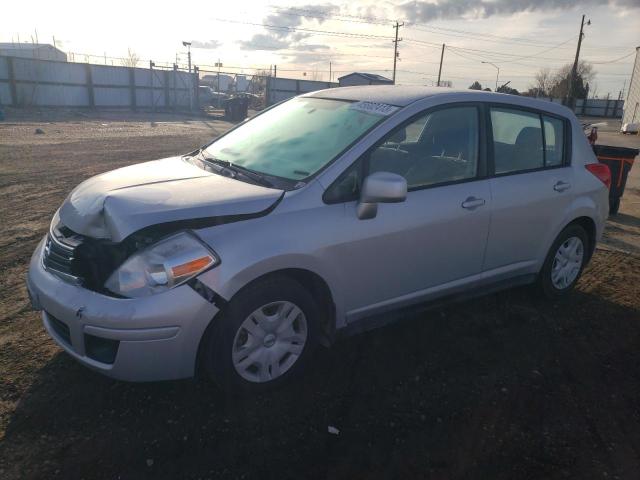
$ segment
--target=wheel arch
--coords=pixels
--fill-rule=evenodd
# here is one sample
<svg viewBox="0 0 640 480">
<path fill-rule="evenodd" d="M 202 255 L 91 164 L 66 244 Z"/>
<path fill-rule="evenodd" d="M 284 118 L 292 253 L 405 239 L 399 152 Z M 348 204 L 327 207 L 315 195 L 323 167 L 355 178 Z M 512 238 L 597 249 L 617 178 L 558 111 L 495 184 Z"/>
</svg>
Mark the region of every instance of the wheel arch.
<svg viewBox="0 0 640 480">
<path fill-rule="evenodd" d="M 312 296 L 321 310 L 321 334 L 319 340 L 323 346 L 330 346 L 333 342 L 335 338 L 336 324 L 336 307 L 334 297 L 330 288 L 327 282 L 322 276 L 315 272 L 305 268 L 291 267 L 289 268 L 282 268 L 265 273 L 253 279 L 241 288 L 235 292 L 233 296 L 237 295 L 246 289 L 256 284 L 267 280 L 275 276 L 285 276 L 294 280 L 301 284 Z M 214 324 L 218 319 L 224 315 L 224 305 L 210 321 L 199 342 L 196 360 L 195 371 L 198 372 L 201 368 L 204 350 L 208 335 L 210 335 Z"/>
<path fill-rule="evenodd" d="M 574 219 L 566 225 L 563 229 L 569 226 L 573 225 L 577 225 L 583 228 L 587 234 L 588 239 L 589 243 L 587 251 L 587 261 L 590 260 L 595 250 L 596 245 L 597 231 L 595 221 L 591 217 L 582 215 Z"/>
</svg>

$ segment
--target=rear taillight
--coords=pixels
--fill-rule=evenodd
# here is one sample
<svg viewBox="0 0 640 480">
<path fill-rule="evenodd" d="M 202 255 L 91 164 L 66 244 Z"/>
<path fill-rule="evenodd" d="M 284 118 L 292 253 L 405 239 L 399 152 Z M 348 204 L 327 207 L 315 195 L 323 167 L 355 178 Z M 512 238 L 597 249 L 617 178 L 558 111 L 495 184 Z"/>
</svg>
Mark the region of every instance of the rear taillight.
<svg viewBox="0 0 640 480">
<path fill-rule="evenodd" d="M 607 188 L 610 188 L 611 184 L 611 173 L 609 168 L 606 164 L 600 163 L 595 163 L 591 164 L 587 164 L 586 167 L 591 173 L 604 183 Z"/>
</svg>

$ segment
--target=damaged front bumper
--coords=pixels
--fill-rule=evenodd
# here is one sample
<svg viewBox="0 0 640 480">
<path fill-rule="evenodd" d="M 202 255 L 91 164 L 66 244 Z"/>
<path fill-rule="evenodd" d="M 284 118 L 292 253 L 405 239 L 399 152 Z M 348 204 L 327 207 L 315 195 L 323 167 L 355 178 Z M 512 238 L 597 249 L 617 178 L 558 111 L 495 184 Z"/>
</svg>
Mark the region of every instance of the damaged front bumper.
<svg viewBox="0 0 640 480">
<path fill-rule="evenodd" d="M 37 310 L 41 310 L 45 328 L 52 338 L 68 353 L 81 363 L 110 377 L 130 381 L 149 381 L 185 378 L 194 375 L 199 344 L 206 328 L 218 311 L 217 307 L 204 298 L 189 286 L 183 285 L 163 293 L 146 297 L 133 299 L 113 298 L 66 282 L 45 270 L 41 260 L 46 239 L 42 239 L 32 256 L 27 281 L 27 285 L 32 304 Z"/>
</svg>

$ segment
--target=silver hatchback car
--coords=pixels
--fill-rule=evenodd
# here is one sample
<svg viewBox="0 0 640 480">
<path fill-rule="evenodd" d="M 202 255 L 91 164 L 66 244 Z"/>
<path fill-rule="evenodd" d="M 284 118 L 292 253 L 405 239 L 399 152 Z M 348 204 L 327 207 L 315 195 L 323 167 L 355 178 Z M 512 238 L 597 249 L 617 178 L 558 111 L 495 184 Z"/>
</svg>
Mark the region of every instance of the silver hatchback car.
<svg viewBox="0 0 640 480">
<path fill-rule="evenodd" d="M 574 114 L 562 106 L 527 98 L 482 92 L 391 86 L 337 88 L 310 93 L 276 105 L 196 151 L 183 156 L 134 165 L 90 178 L 71 192 L 52 220 L 50 230 L 32 256 L 27 285 L 34 307 L 42 312 L 45 329 L 62 348 L 83 364 L 117 379 L 144 381 L 190 377 L 200 367 L 226 388 L 256 390 L 277 384 L 302 371 L 316 345 L 330 344 L 339 332 L 361 331 L 399 308 L 439 299 L 535 282 L 548 297 L 561 297 L 573 288 L 602 233 L 608 210 L 609 169 L 598 163 Z"/>
</svg>

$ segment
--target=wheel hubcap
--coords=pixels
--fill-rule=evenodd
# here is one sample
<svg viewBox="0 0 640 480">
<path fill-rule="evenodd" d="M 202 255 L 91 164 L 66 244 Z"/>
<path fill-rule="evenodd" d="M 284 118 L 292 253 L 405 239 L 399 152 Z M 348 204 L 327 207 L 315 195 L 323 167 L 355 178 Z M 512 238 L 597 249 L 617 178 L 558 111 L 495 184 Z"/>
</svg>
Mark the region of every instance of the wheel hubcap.
<svg viewBox="0 0 640 480">
<path fill-rule="evenodd" d="M 272 334 L 269 334 L 265 336 L 263 341 L 263 345 L 268 348 L 272 347 L 275 344 L 276 340 L 276 336 Z"/>
<path fill-rule="evenodd" d="M 566 288 L 574 282 L 578 275 L 582 266 L 584 254 L 584 248 L 582 240 L 577 237 L 570 237 L 560 245 L 555 255 L 551 271 L 551 278 L 553 286 L 557 289 L 561 290 Z"/>
<path fill-rule="evenodd" d="M 235 336 L 232 351 L 232 359 L 235 370 L 244 379 L 252 382 L 261 383 L 273 380 L 282 375 L 294 365 L 302 353 L 306 343 L 308 334 L 307 320 L 301 309 L 291 302 L 285 301 L 280 301 L 267 304 L 254 311 L 243 321 Z"/>
</svg>

